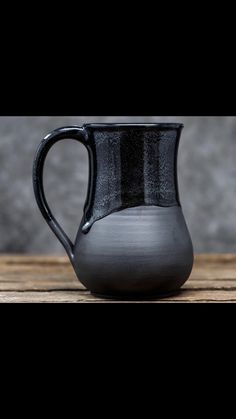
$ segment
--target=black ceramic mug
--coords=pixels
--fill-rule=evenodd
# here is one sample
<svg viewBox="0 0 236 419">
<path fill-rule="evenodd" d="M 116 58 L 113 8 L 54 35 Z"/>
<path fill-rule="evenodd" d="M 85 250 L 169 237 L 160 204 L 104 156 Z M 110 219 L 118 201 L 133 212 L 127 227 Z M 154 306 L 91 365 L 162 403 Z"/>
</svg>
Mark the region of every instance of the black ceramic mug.
<svg viewBox="0 0 236 419">
<path fill-rule="evenodd" d="M 177 176 L 177 155 L 180 136 L 183 124 L 159 123 L 157 124 L 87 124 L 82 127 L 73 126 L 58 129 L 47 135 L 41 143 L 36 154 L 33 170 L 33 181 L 35 196 L 42 215 L 64 247 L 79 279 L 93 294 L 109 297 L 128 298 L 146 298 L 167 295 L 177 291 L 189 277 L 193 262 L 193 250 L 191 240 L 182 211 L 179 198 Z M 46 201 L 43 185 L 43 169 L 46 156 L 53 144 L 63 139 L 74 139 L 85 145 L 89 156 L 89 174 L 87 198 L 84 207 L 84 213 L 74 245 L 53 216 Z"/>
</svg>

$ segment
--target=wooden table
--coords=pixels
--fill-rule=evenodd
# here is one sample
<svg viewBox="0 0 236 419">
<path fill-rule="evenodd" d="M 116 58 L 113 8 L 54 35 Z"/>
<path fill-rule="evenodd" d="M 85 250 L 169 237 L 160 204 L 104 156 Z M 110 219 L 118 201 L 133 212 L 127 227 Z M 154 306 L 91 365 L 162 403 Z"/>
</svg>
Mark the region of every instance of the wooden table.
<svg viewBox="0 0 236 419">
<path fill-rule="evenodd" d="M 38 303 L 90 303 L 107 302 L 107 300 L 96 298 L 91 295 L 76 278 L 67 257 L 41 256 L 34 256 L 2 255 L 0 258 L 0 303 L 25 303 L 29 302 Z M 178 295 L 161 300 L 152 301 L 151 303 L 168 302 L 168 303 L 179 302 L 236 302 L 236 254 L 203 254 L 195 256 L 194 268 L 191 276 Z"/>
</svg>

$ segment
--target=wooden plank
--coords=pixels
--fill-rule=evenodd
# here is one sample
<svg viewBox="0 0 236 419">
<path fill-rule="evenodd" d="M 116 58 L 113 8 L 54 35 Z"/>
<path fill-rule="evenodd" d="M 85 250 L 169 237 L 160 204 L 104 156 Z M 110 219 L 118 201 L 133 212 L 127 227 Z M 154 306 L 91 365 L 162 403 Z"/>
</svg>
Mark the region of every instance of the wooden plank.
<svg viewBox="0 0 236 419">
<path fill-rule="evenodd" d="M 60 264 L 64 264 L 68 265 L 70 263 L 67 256 L 49 255 L 33 255 L 27 254 L 29 255 L 7 254 L 1 254 L 0 259 L 0 264 L 40 264 L 50 264 L 54 265 L 59 263 Z M 220 264 L 225 263 L 225 264 L 232 263 L 236 263 L 236 253 L 228 254 L 230 253 L 221 254 L 217 254 L 210 253 L 206 254 L 195 254 L 195 264 L 198 263 L 203 264 L 205 261 L 207 264 L 212 263 Z"/>
<path fill-rule="evenodd" d="M 208 253 L 204 254 L 195 254 L 195 262 L 205 263 L 203 262 L 210 263 L 208 262 L 213 263 L 232 263 L 232 262 L 236 263 L 236 253 L 225 253 L 217 254 L 211 253 Z"/>
<path fill-rule="evenodd" d="M 20 292 L 13 291 L 9 292 L 0 292 L 0 302 L 3 303 L 77 303 L 89 301 L 92 299 L 96 300 L 94 297 L 90 296 L 90 292 L 86 291 L 87 295 L 86 296 L 78 291 L 54 291 L 50 292 L 46 291 L 46 292 L 41 291 L 37 292 L 30 291 Z"/>
<path fill-rule="evenodd" d="M 67 256 L 47 255 L 28 255 L 2 254 L 0 257 L 0 265 L 5 265 L 3 264 L 12 265 L 22 265 L 20 264 L 27 265 L 59 265 L 57 264 L 63 265 L 67 265 L 70 263 L 68 258 Z"/>
<path fill-rule="evenodd" d="M 31 291 L 39 290 L 43 291 L 58 290 L 85 290 L 84 286 L 79 282 L 67 257 L 37 256 L 8 256 L 0 256 L 0 290 L 5 291 L 18 291 L 33 290 Z"/>
<path fill-rule="evenodd" d="M 2 255 L 0 258 L 0 302 L 91 302 L 107 302 L 107 300 L 96 299 L 89 293 L 77 279 L 68 258 L 64 256 L 7 255 Z M 236 302 L 236 254 L 202 254 L 195 256 L 194 268 L 190 278 L 184 286 L 180 294 L 176 296 L 161 300 L 161 302 L 222 302 Z"/>
<path fill-rule="evenodd" d="M 80 290 L 81 292 L 86 290 L 82 284 L 76 279 L 67 277 L 63 275 L 56 274 L 54 279 L 51 275 L 46 275 L 42 277 L 42 275 L 36 276 L 29 278 L 21 278 L 20 280 L 8 278 L 2 278 L 0 275 L 0 291 L 38 291 L 69 290 L 73 291 Z M 194 280 L 190 280 L 184 285 L 182 289 L 187 290 L 231 290 L 236 290 L 236 281 L 232 280 L 222 280 L 217 280 L 219 281 L 209 280 L 203 281 Z"/>
<path fill-rule="evenodd" d="M 183 291 L 178 295 L 174 297 L 170 297 L 167 299 L 143 301 L 120 301 L 108 300 L 96 298 L 89 294 L 87 291 L 83 293 L 79 291 L 63 291 L 41 292 L 43 291 L 35 292 L 31 291 L 21 292 L 0 292 L 0 302 L 3 303 L 128 303 L 126 302 L 135 303 L 162 303 L 167 302 L 171 303 L 176 302 L 182 303 L 199 302 L 203 303 L 210 302 L 236 302 L 236 291 L 219 291 L 198 291 L 194 292 L 188 291 Z"/>
</svg>

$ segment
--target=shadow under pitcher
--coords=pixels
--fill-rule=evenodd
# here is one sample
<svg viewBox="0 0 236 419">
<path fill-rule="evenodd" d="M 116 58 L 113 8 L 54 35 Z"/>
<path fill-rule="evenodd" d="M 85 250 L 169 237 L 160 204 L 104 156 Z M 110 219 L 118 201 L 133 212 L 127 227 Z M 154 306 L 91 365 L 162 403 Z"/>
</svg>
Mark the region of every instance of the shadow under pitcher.
<svg viewBox="0 0 236 419">
<path fill-rule="evenodd" d="M 182 211 L 179 199 L 177 173 L 177 158 L 179 141 L 183 125 L 174 123 L 158 123 L 156 124 L 86 124 L 81 127 L 74 126 L 60 128 L 47 135 L 41 143 L 35 157 L 33 169 L 33 181 L 35 196 L 40 210 L 47 223 L 65 248 L 78 278 L 91 293 L 109 298 L 130 299 L 139 299 L 162 297 L 176 292 L 185 282 L 191 273 L 193 262 L 193 249 L 191 240 Z M 48 151 L 56 142 L 65 139 L 74 139 L 84 144 L 88 152 L 89 160 L 89 175 L 87 195 L 83 215 L 74 245 L 70 240 L 51 213 L 44 193 L 43 182 L 43 168 Z"/>
</svg>

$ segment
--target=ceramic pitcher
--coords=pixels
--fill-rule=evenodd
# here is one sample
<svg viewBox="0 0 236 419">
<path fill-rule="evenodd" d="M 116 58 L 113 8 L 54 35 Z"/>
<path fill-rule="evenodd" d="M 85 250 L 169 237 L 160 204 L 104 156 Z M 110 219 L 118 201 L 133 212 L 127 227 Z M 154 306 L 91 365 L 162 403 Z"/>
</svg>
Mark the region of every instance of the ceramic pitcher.
<svg viewBox="0 0 236 419">
<path fill-rule="evenodd" d="M 81 127 L 74 126 L 60 128 L 47 135 L 41 143 L 36 154 L 33 170 L 33 181 L 35 196 L 40 210 L 47 223 L 65 248 L 78 278 L 93 294 L 113 298 L 152 298 L 165 296 L 174 293 L 185 283 L 191 272 L 193 261 L 193 247 L 180 204 L 177 175 L 177 157 L 179 141 L 183 125 L 174 123 L 159 123 L 155 124 L 86 124 Z M 75 139 L 87 148 L 89 159 L 89 174 L 87 196 L 84 206 L 83 218 L 79 227 L 75 243 L 71 242 L 50 211 L 44 192 L 43 183 L 43 171 L 46 155 L 54 143 L 67 139 Z"/>
</svg>

